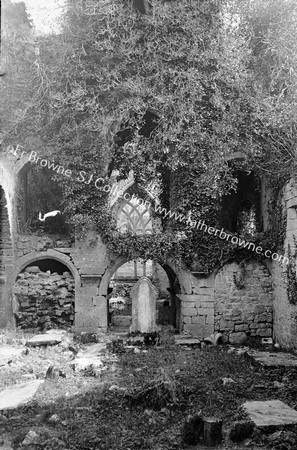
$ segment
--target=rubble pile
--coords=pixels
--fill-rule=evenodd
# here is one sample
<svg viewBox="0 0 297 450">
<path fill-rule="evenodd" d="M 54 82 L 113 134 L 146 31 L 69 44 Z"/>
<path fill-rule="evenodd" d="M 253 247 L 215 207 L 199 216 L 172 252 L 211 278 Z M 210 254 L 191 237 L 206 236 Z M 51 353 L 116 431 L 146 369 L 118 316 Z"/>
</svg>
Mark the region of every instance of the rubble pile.
<svg viewBox="0 0 297 450">
<path fill-rule="evenodd" d="M 74 280 L 71 274 L 67 271 L 60 275 L 56 272 L 52 273 L 50 271 L 42 272 L 36 265 L 25 269 L 24 273 L 20 273 L 16 281 L 14 290 L 15 315 L 18 328 L 26 329 L 33 329 L 46 330 L 50 328 L 55 328 L 70 329 L 74 321 Z"/>
</svg>

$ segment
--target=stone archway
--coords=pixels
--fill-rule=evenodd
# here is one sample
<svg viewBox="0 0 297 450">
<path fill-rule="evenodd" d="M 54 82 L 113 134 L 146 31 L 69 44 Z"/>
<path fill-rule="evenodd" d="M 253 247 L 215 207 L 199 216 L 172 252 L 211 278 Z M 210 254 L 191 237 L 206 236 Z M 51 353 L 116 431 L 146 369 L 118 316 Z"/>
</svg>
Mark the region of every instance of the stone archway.
<svg viewBox="0 0 297 450">
<path fill-rule="evenodd" d="M 174 324 L 174 328 L 180 329 L 180 300 L 177 295 L 180 291 L 180 281 L 178 275 L 172 267 L 170 263 L 161 265 L 168 278 L 170 288 L 168 289 L 168 293 L 170 298 L 170 302 L 169 306 L 174 312 L 168 310 L 168 315 L 173 316 Z M 101 280 L 99 287 L 99 296 L 106 298 L 106 308 L 108 311 L 109 289 L 109 285 L 112 277 L 115 272 L 122 266 L 130 260 L 125 256 L 120 256 L 115 259 L 113 263 L 105 272 Z M 163 321 L 166 322 L 166 315 L 163 315 Z"/>
<path fill-rule="evenodd" d="M 67 256 L 52 250 L 28 255 L 19 259 L 14 276 L 15 283 L 13 289 L 13 312 L 16 325 L 23 329 L 38 329 L 43 331 L 49 328 L 56 328 L 71 329 L 74 324 L 75 316 L 75 297 L 79 283 L 80 278 L 77 270 Z"/>
<path fill-rule="evenodd" d="M 14 282 L 18 275 L 22 270 L 33 262 L 44 259 L 55 259 L 63 264 L 68 267 L 75 281 L 75 285 L 78 286 L 80 285 L 80 276 L 77 269 L 71 261 L 70 257 L 67 256 L 55 250 L 50 249 L 45 252 L 36 252 L 19 258 L 15 267 L 14 276 Z"/>
</svg>

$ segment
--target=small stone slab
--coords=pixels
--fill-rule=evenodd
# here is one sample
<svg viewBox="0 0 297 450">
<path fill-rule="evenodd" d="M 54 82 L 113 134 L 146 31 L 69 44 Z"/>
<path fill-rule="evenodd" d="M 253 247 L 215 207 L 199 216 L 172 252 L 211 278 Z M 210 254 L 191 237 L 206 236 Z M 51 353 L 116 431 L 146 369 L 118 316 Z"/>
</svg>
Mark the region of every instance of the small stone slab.
<svg viewBox="0 0 297 450">
<path fill-rule="evenodd" d="M 51 333 L 53 334 L 43 334 L 37 335 L 26 341 L 26 346 L 33 346 L 52 345 L 56 345 L 63 341 L 63 336 L 59 334 L 55 333 Z"/>
<path fill-rule="evenodd" d="M 37 391 L 39 387 L 45 380 L 34 380 L 32 381 L 15 385 L 2 391 L 0 394 L 0 410 L 13 409 L 18 407 L 30 401 L 33 397 Z"/>
<path fill-rule="evenodd" d="M 0 345 L 0 366 L 4 366 L 8 364 L 10 362 L 14 360 L 18 357 L 21 356 L 24 350 L 23 348 L 17 348 L 7 345 Z"/>
<path fill-rule="evenodd" d="M 253 358 L 253 359 L 261 364 L 261 365 L 269 367 L 279 367 L 277 366 L 286 367 L 297 367 L 297 357 L 291 354 L 282 352 L 269 352 L 251 351 L 247 353 Z"/>
<path fill-rule="evenodd" d="M 271 400 L 267 401 L 249 401 L 243 404 L 243 407 L 246 411 L 251 420 L 255 423 L 257 427 L 264 427 L 284 425 L 294 424 L 297 423 L 297 411 L 293 409 L 281 401 L 279 400 Z"/>
<path fill-rule="evenodd" d="M 91 366 L 95 368 L 98 368 L 103 366 L 102 357 L 100 357 L 100 353 L 102 353 L 102 351 L 106 349 L 106 343 L 101 342 L 93 345 L 90 345 L 87 349 L 79 351 L 73 363 L 78 370 L 82 370 L 87 368 Z"/>
<path fill-rule="evenodd" d="M 57 335 L 62 337 L 66 335 L 67 333 L 67 331 L 66 330 L 58 329 L 50 329 L 45 332 L 46 335 Z"/>
<path fill-rule="evenodd" d="M 175 338 L 175 344 L 177 345 L 196 346 L 201 344 L 201 343 L 197 338 L 189 336 L 183 335 L 176 335 Z"/>
</svg>

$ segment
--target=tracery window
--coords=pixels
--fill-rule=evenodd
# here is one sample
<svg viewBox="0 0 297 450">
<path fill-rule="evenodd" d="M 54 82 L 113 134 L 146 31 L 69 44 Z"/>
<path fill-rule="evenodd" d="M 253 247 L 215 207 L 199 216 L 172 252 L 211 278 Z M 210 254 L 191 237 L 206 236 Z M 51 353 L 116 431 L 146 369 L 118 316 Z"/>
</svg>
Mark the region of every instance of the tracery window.
<svg viewBox="0 0 297 450">
<path fill-rule="evenodd" d="M 130 231 L 137 235 L 152 234 L 152 222 L 150 212 L 144 204 L 139 204 L 139 202 L 136 198 L 132 198 L 125 202 L 118 214 L 117 225 L 118 223 L 118 229 L 123 233 L 126 231 Z"/>
</svg>

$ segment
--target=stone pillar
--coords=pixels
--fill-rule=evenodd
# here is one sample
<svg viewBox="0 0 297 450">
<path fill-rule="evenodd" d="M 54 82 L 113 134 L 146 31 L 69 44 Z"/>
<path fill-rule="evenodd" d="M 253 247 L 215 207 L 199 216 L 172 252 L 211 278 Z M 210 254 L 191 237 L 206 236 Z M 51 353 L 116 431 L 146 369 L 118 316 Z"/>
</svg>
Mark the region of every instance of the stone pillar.
<svg viewBox="0 0 297 450">
<path fill-rule="evenodd" d="M 156 301 L 158 294 L 158 292 L 154 285 L 153 285 L 148 277 L 142 276 L 133 287 L 131 291 L 132 303 L 132 320 L 131 331 L 139 331 L 143 333 L 148 333 L 156 331 Z"/>
<path fill-rule="evenodd" d="M 86 332 L 89 333 L 96 333 L 99 331 L 106 331 L 107 327 L 107 301 L 105 296 L 98 296 L 98 287 L 100 276 L 96 275 L 84 275 L 82 278 L 82 286 L 76 289 L 75 302 L 75 329 L 76 333 Z"/>
</svg>

